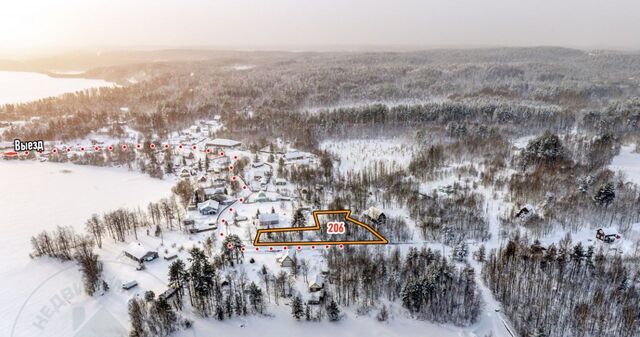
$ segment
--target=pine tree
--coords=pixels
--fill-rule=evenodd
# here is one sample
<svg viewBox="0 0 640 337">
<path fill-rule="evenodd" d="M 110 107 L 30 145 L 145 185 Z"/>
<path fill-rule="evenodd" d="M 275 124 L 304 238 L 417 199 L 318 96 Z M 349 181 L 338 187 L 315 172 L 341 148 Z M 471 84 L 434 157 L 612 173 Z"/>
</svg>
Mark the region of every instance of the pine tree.
<svg viewBox="0 0 640 337">
<path fill-rule="evenodd" d="M 303 307 L 302 302 L 299 296 L 295 296 L 292 302 L 291 307 L 292 311 L 292 315 L 296 320 L 300 320 L 303 316 L 305 314 L 304 311 Z"/>
<path fill-rule="evenodd" d="M 340 315 L 340 310 L 336 302 L 332 299 L 328 306 L 327 307 L 327 315 L 330 321 L 336 321 L 340 320 L 341 316 Z"/>
<path fill-rule="evenodd" d="M 311 320 L 311 316 L 310 307 L 309 305 L 305 303 L 304 307 L 305 311 L 305 319 L 306 321 L 310 321 Z"/>
</svg>

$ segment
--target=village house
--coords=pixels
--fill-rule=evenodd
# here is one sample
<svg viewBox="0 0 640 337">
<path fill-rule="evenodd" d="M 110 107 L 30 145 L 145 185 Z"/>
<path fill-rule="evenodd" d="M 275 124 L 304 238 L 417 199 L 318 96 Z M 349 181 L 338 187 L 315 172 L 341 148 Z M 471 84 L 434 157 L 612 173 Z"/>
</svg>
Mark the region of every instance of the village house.
<svg viewBox="0 0 640 337">
<path fill-rule="evenodd" d="M 596 239 L 600 240 L 606 243 L 613 243 L 615 240 L 620 238 L 620 237 L 616 230 L 612 228 L 598 228 L 596 232 Z"/>
<path fill-rule="evenodd" d="M 288 250 L 285 250 L 276 260 L 276 262 L 282 267 L 290 268 L 293 267 L 294 263 L 293 259 L 290 255 Z"/>
<path fill-rule="evenodd" d="M 324 288 L 324 284 L 323 277 L 319 274 L 316 275 L 316 276 L 309 281 L 308 286 L 309 292 L 316 292 L 321 290 Z"/>
<path fill-rule="evenodd" d="M 219 208 L 219 204 L 217 201 L 213 200 L 208 200 L 206 201 L 198 204 L 198 211 L 203 215 L 212 215 L 217 213 Z"/>
<path fill-rule="evenodd" d="M 157 251 L 145 248 L 143 245 L 137 242 L 132 242 L 125 248 L 124 252 L 125 256 L 126 256 L 135 261 L 139 263 L 142 263 L 146 261 L 151 261 L 159 257 Z"/>
<path fill-rule="evenodd" d="M 274 213 L 263 213 L 265 214 L 260 214 L 258 218 L 259 220 L 259 224 L 262 226 L 267 226 L 278 225 L 279 223 L 279 218 L 278 214 Z"/>
<path fill-rule="evenodd" d="M 372 221 L 376 224 L 382 224 L 386 223 L 386 216 L 381 210 L 377 208 L 372 206 L 364 213 L 365 217 Z"/>
<path fill-rule="evenodd" d="M 216 195 L 225 194 L 225 188 L 221 187 L 211 187 L 209 188 L 205 188 L 203 191 L 206 199 L 211 200 L 209 199 L 214 199 Z"/>
</svg>

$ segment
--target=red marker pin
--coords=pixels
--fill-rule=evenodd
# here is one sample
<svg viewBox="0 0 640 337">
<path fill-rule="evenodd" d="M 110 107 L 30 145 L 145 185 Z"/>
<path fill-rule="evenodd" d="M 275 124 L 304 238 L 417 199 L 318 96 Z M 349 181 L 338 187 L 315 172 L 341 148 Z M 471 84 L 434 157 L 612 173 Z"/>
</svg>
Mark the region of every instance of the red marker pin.
<svg viewBox="0 0 640 337">
<path fill-rule="evenodd" d="M 181 143 L 178 147 L 179 149 L 183 149 L 183 145 Z"/>
<path fill-rule="evenodd" d="M 66 150 L 67 152 L 71 152 L 71 148 L 67 148 Z"/>
<path fill-rule="evenodd" d="M 314 246 L 313 244 L 312 249 L 315 250 L 316 248 L 315 244 Z"/>
<path fill-rule="evenodd" d="M 231 243 L 227 244 L 227 248 L 230 249 L 234 248 L 233 247 L 233 245 L 234 244 Z"/>
<path fill-rule="evenodd" d="M 325 249 L 329 249 L 331 247 L 329 245 L 325 245 Z"/>
<path fill-rule="evenodd" d="M 81 152 L 82 151 L 85 151 L 85 148 L 84 147 L 80 147 Z"/>
<path fill-rule="evenodd" d="M 153 143 L 151 143 L 150 146 L 151 149 L 155 149 L 156 145 Z"/>
<path fill-rule="evenodd" d="M 123 144 L 122 147 L 123 150 L 127 150 L 127 148 L 128 148 L 126 144 Z"/>
<path fill-rule="evenodd" d="M 225 153 L 224 152 L 220 152 L 219 154 L 220 156 L 224 156 Z"/>
<path fill-rule="evenodd" d="M 297 250 L 301 250 L 302 247 L 301 246 L 297 246 Z"/>
<path fill-rule="evenodd" d="M 221 220 L 222 223 L 226 223 L 226 220 L 224 219 Z"/>
<path fill-rule="evenodd" d="M 233 157 L 234 160 L 237 160 L 238 158 L 237 154 L 236 156 L 235 154 Z"/>
<path fill-rule="evenodd" d="M 113 146 L 108 146 L 108 150 L 111 151 L 113 151 Z"/>
<path fill-rule="evenodd" d="M 272 251 L 273 251 L 273 247 L 269 247 L 269 250 Z"/>
<path fill-rule="evenodd" d="M 94 149 L 96 152 L 100 151 L 100 147 L 99 146 L 95 146 L 97 147 L 94 147 Z"/>
<path fill-rule="evenodd" d="M 260 248 L 259 247 L 255 247 L 255 250 L 258 251 L 259 251 Z"/>
<path fill-rule="evenodd" d="M 247 188 L 246 184 L 245 186 L 244 184 L 242 188 L 246 190 Z"/>
<path fill-rule="evenodd" d="M 54 149 L 53 148 L 52 153 L 57 154 L 58 150 L 56 149 Z"/>
<path fill-rule="evenodd" d="M 340 249 L 343 249 L 344 247 L 343 243 L 342 245 L 341 243 L 339 246 Z"/>
<path fill-rule="evenodd" d="M 25 156 L 26 155 L 29 155 L 30 152 L 27 150 L 28 151 L 24 151 Z"/>
<path fill-rule="evenodd" d="M 205 152 L 207 153 L 211 153 L 211 149 L 206 149 Z"/>
<path fill-rule="evenodd" d="M 241 247 L 241 251 L 244 252 L 245 251 L 245 247 Z"/>
<path fill-rule="evenodd" d="M 165 144 L 163 145 L 164 149 L 168 149 L 169 148 L 169 144 Z"/>
<path fill-rule="evenodd" d="M 288 247 L 284 246 L 283 248 L 284 250 L 288 250 Z"/>
<path fill-rule="evenodd" d="M 229 208 L 229 211 L 232 212 L 233 212 L 233 208 Z"/>
<path fill-rule="evenodd" d="M 221 231 L 220 236 L 224 236 L 224 232 L 223 234 Z"/>
<path fill-rule="evenodd" d="M 232 176 L 232 180 L 235 181 L 236 181 L 237 177 L 236 176 Z"/>
<path fill-rule="evenodd" d="M 244 198 L 240 198 L 239 200 L 241 203 L 244 202 Z"/>
<path fill-rule="evenodd" d="M 142 145 L 141 144 L 137 144 L 136 147 L 137 149 L 141 149 L 142 147 Z"/>
<path fill-rule="evenodd" d="M 232 171 L 233 171 L 233 166 L 229 166 L 229 170 Z"/>
<path fill-rule="evenodd" d="M 195 146 L 194 144 L 192 147 L 192 150 L 196 150 L 197 148 L 196 144 Z"/>
</svg>

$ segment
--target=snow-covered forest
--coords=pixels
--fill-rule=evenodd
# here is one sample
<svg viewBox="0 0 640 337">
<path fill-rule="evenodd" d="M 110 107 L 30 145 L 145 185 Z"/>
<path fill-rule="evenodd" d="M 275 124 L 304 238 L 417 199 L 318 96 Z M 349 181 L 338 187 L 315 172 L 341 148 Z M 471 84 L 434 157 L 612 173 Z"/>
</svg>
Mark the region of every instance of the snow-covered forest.
<svg viewBox="0 0 640 337">
<path fill-rule="evenodd" d="M 87 218 L 85 228 L 62 227 L 33 234 L 31 256 L 78 263 L 87 296 L 110 293 L 101 259 L 126 259 L 121 253 L 128 242 L 151 246 L 168 261 L 140 262 L 139 268 L 159 269 L 171 295 L 159 286 L 145 288 L 127 301 L 130 336 L 166 336 L 204 327 L 216 321 L 273 318 L 275 324 L 330 324 L 369 317 L 377 324 L 391 324 L 405 318 L 449 327 L 478 336 L 640 336 L 640 93 L 640 54 L 555 48 L 510 48 L 472 50 L 440 50 L 400 53 L 231 53 L 202 60 L 145 63 L 91 69 L 89 75 L 123 83 L 130 78 L 140 78 L 135 83 L 80 92 L 30 103 L 0 106 L 0 135 L 3 139 L 46 140 L 47 152 L 22 154 L 12 160 L 33 160 L 127 168 L 175 183 L 171 196 L 150 203 L 146 209 L 117 209 Z M 253 247 L 258 228 L 305 227 L 313 223 L 313 210 L 346 210 L 369 224 L 390 242 L 386 245 L 331 247 Z M 267 242 L 292 241 L 302 232 L 270 236 Z M 238 141 L 238 145 L 205 146 L 210 139 Z M 327 239 L 327 232 L 304 238 Z M 282 318 L 283 305 L 292 315 Z M 220 208 L 209 213 L 204 207 Z"/>
</svg>

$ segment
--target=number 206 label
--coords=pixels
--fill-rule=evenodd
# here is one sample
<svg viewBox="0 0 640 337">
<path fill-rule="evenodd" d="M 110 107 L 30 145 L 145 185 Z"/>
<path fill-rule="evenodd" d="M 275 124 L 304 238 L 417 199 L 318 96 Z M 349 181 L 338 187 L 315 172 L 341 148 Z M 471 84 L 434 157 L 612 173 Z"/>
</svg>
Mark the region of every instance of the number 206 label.
<svg viewBox="0 0 640 337">
<path fill-rule="evenodd" d="M 345 223 L 343 222 L 328 222 L 327 227 L 327 234 L 344 234 L 345 232 Z"/>
</svg>

